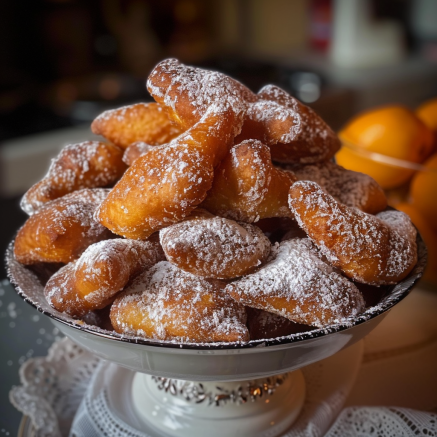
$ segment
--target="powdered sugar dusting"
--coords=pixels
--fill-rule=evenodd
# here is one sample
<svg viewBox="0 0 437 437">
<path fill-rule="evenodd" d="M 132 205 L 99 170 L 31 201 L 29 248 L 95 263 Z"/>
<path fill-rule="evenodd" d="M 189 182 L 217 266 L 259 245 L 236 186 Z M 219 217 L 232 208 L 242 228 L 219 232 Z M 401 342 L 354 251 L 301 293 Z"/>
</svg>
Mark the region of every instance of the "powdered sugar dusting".
<svg viewBox="0 0 437 437">
<path fill-rule="evenodd" d="M 148 78 L 147 87 L 152 96 L 159 102 L 173 109 L 181 123 L 187 127 L 193 126 L 205 113 L 209 108 L 214 108 L 217 113 L 230 108 L 241 121 L 247 106 L 245 101 L 254 101 L 256 98 L 253 93 L 240 83 L 221 73 L 185 66 L 175 59 L 167 59 L 156 66 Z M 237 123 L 234 137 L 242 128 Z"/>
<path fill-rule="evenodd" d="M 271 180 L 271 176 L 269 174 L 267 165 L 269 162 L 264 160 L 262 154 L 264 146 L 261 142 L 257 141 L 253 142 L 244 142 L 232 148 L 231 153 L 232 166 L 235 168 L 242 167 L 247 171 L 246 167 L 253 171 L 250 176 L 252 184 L 248 186 L 246 178 L 240 177 L 238 181 L 238 191 L 245 199 L 245 203 L 248 205 L 252 205 L 252 213 L 254 213 L 257 205 L 267 194 L 268 190 L 268 186 Z M 237 152 L 245 145 L 250 148 L 251 153 L 248 159 Z M 240 176 L 247 176 L 243 174 Z"/>
<path fill-rule="evenodd" d="M 123 173 L 126 168 L 122 161 L 122 150 L 113 145 L 94 141 L 88 141 L 83 143 L 67 145 L 51 163 L 48 172 L 41 182 L 32 187 L 23 197 L 20 206 L 30 216 L 46 202 L 83 188 L 105 187 L 115 182 Z"/>
<path fill-rule="evenodd" d="M 343 167 L 339 166 L 332 162 L 328 162 L 321 164 L 296 167 L 289 167 L 294 173 L 299 180 L 307 180 L 315 182 L 319 185 L 340 202 L 348 206 L 355 207 L 364 210 L 368 208 L 368 202 L 374 200 L 368 197 L 372 195 L 377 191 L 380 196 L 384 197 L 382 190 L 373 178 L 365 174 L 344 169 Z"/>
<path fill-rule="evenodd" d="M 259 123 L 263 125 L 265 133 L 261 139 L 268 145 L 275 144 L 279 142 L 285 143 L 289 143 L 295 140 L 303 129 L 301 125 L 302 121 L 300 115 L 294 109 L 286 107 L 274 101 L 260 100 L 249 105 L 246 117 L 249 122 Z"/>
<path fill-rule="evenodd" d="M 306 164 L 326 161 L 332 157 L 340 147 L 340 142 L 337 136 L 331 129 L 313 110 L 306 106 L 277 86 L 271 85 L 267 85 L 260 90 L 258 94 L 259 99 L 269 101 L 275 102 L 282 106 L 290 118 L 294 114 L 295 126 L 289 131 L 285 131 L 282 137 L 278 137 L 277 133 L 280 132 L 275 118 L 272 118 L 272 128 L 276 132 L 275 140 L 269 145 L 274 146 L 277 142 L 277 146 L 272 148 L 272 159 L 279 162 L 298 163 Z"/>
<path fill-rule="evenodd" d="M 364 300 L 356 287 L 327 264 L 320 259 L 312 242 L 308 239 L 295 239 L 282 242 L 274 247 L 269 262 L 254 273 L 246 276 L 228 285 L 226 289 L 232 296 L 246 305 L 272 312 L 297 322 L 321 327 L 340 322 L 344 318 L 357 314 L 364 309 Z"/>
<path fill-rule="evenodd" d="M 127 238 L 144 239 L 154 232 L 164 227 L 182 220 L 199 204 L 203 201 L 211 187 L 214 175 L 213 166 L 228 149 L 233 138 L 232 131 L 234 127 L 225 114 L 215 114 L 215 108 L 209 108 L 199 122 L 168 145 L 155 147 L 134 162 L 111 192 L 97 213 L 99 220 L 114 232 Z"/>
<path fill-rule="evenodd" d="M 244 324 L 246 319 L 244 307 L 232 301 L 223 291 L 224 284 L 216 280 L 206 280 L 182 271 L 166 261 L 157 264 L 148 271 L 137 278 L 131 286 L 115 302 L 111 310 L 111 320 L 116 330 L 135 335 L 163 340 L 173 339 L 181 342 L 188 341 L 244 341 L 248 341 L 248 331 Z"/>
<path fill-rule="evenodd" d="M 99 223 L 93 219 L 93 214 L 98 205 L 106 198 L 109 190 L 105 189 L 83 189 L 69 194 L 46 204 L 30 217 L 17 234 L 15 252 L 17 259 L 25 264 L 31 264 L 37 262 L 68 262 L 79 257 L 82 252 L 91 244 L 110 237 L 111 233 Z"/>
<path fill-rule="evenodd" d="M 123 155 L 123 162 L 125 163 L 129 166 L 131 166 L 135 160 L 141 156 L 142 156 L 152 149 L 154 146 L 144 142 L 136 142 L 127 147 Z"/>
<path fill-rule="evenodd" d="M 214 278 L 229 278 L 245 274 L 262 263 L 269 254 L 271 245 L 269 240 L 258 227 L 248 224 L 218 217 L 210 218 L 196 218 L 173 225 L 160 231 L 160 240 L 168 260 L 184 270 L 200 276 Z"/>
<path fill-rule="evenodd" d="M 72 315 L 72 310 L 76 310 L 79 308 L 83 311 L 83 307 L 80 296 L 75 291 L 73 274 L 76 262 L 72 262 L 63 267 L 50 278 L 44 290 L 45 297 L 50 306 L 68 314 Z M 84 312 L 89 312 L 85 307 Z"/>
<path fill-rule="evenodd" d="M 86 251 L 82 254 L 75 266 L 74 273 L 76 280 L 76 285 L 85 300 L 98 305 L 107 299 L 113 296 L 125 287 L 127 283 L 143 270 L 149 268 L 158 262 L 164 259 L 164 255 L 160 247 L 159 243 L 155 242 L 121 239 L 114 239 L 98 242 L 88 247 Z"/>
<path fill-rule="evenodd" d="M 102 226 L 92 217 L 95 210 L 107 196 L 110 190 L 97 188 L 95 189 L 85 189 L 76 191 L 61 198 L 47 204 L 41 212 L 44 213 L 44 219 L 47 223 L 51 223 L 54 231 L 61 234 L 65 233 L 71 219 L 80 224 L 87 236 L 91 240 L 102 234 Z"/>
<path fill-rule="evenodd" d="M 119 216 L 129 218 L 118 227 L 133 233 L 132 238 L 146 238 L 151 232 L 184 219 L 202 200 L 211 184 L 213 171 L 225 156 L 244 119 L 263 126 L 275 160 L 279 162 L 318 163 L 329 158 L 339 145 L 338 139 L 311 110 L 277 87 L 267 86 L 256 96 L 239 83 L 221 74 L 184 66 L 173 59 L 160 64 L 150 76 L 150 88 L 156 99 L 167 107 L 156 104 L 125 107 L 100 117 L 95 122 L 119 134 L 127 147 L 132 132 L 143 130 L 139 108 L 153 108 L 171 124 L 168 114 L 187 132 L 167 146 L 146 150 L 135 151 L 145 155 L 135 170 L 134 183 L 122 185 L 109 209 L 116 213 L 107 223 Z M 212 277 L 221 278 L 220 269 L 228 271 L 252 254 L 255 272 L 227 285 L 226 289 L 237 299 L 248 298 L 254 306 L 275 310 L 277 314 L 293 314 L 296 320 L 318 326 L 353 323 L 364 308 L 355 286 L 324 261 L 340 266 L 347 275 L 351 266 L 372 260 L 371 270 L 377 272 L 377 281 L 358 274 L 356 279 L 373 283 L 395 283 L 408 274 L 416 261 L 415 230 L 405 217 L 389 214 L 370 219 L 362 227 L 355 221 L 348 230 L 343 227 L 344 208 L 317 193 L 317 200 L 306 198 L 303 194 L 290 199 L 291 209 L 299 210 L 298 222 L 319 247 L 319 251 L 308 238 L 292 238 L 275 247 L 267 264 L 255 252 L 264 250 L 266 256 L 271 247 L 269 243 L 260 244 L 261 239 L 248 224 L 223 226 L 224 219 L 213 218 L 214 224 L 206 227 L 192 225 L 198 220 L 186 221 L 160 232 L 169 236 L 168 248 L 176 253 L 172 261 L 181 266 L 181 247 L 190 263 L 198 269 L 207 264 Z M 225 283 L 217 279 L 207 281 L 184 272 L 166 262 L 143 274 L 123 296 L 114 307 L 113 315 L 121 337 L 156 339 L 165 342 L 239 342 L 247 340 L 242 307 L 223 293 Z M 82 272 L 84 284 L 98 284 L 95 289 L 88 289 L 84 300 L 79 302 L 74 294 L 69 308 L 85 303 L 108 305 L 107 294 L 120 289 L 147 264 L 147 269 L 159 259 L 143 258 L 141 242 L 118 239 L 91 247 L 78 262 L 60 270 L 77 281 L 72 285 L 65 276 L 54 274 L 66 294 L 80 289 L 77 276 Z M 269 166 L 261 159 L 244 169 L 246 181 L 237 178 L 237 188 L 247 196 L 249 206 L 256 202 L 263 205 L 261 209 L 253 209 L 250 221 L 257 221 L 266 211 L 290 217 L 289 208 L 272 195 L 280 190 L 281 183 L 269 185 L 275 171 L 282 171 Z M 322 170 L 318 164 L 309 173 L 327 188 L 336 179 L 338 195 L 345 203 L 368 202 L 370 197 L 362 178 L 341 180 L 338 166 L 329 165 Z M 359 256 L 350 257 L 345 268 L 348 246 L 343 239 L 337 252 L 332 249 L 333 239 L 350 233 Z M 317 219 L 323 238 L 316 237 L 307 218 L 318 208 L 311 209 L 314 203 L 322 207 L 311 217 Z M 74 163 L 80 174 L 90 176 L 92 159 Z M 248 285 L 255 274 L 258 279 L 237 296 L 233 287 L 247 280 Z M 60 226 L 50 228 L 56 233 L 68 232 L 68 222 L 59 219 Z M 235 168 L 242 168 L 242 163 L 232 151 L 229 156 Z M 284 272 L 282 278 L 272 267 L 264 279 L 264 269 L 272 264 Z M 238 207 L 225 214 L 247 214 Z M 91 244 L 85 230 L 81 236 L 86 244 Z M 287 245 L 292 245 L 298 256 L 284 249 Z M 336 207 L 340 212 L 340 218 L 331 216 Z M 346 210 L 352 219 L 357 218 L 352 209 Z M 148 222 L 146 231 L 140 229 L 144 222 Z M 288 193 L 288 181 L 281 179 Z M 370 240 L 370 252 L 366 246 L 367 236 Z M 349 182 L 353 189 L 344 189 Z M 68 173 L 65 180 L 73 180 Z M 279 292 L 272 289 L 280 285 Z"/>
<path fill-rule="evenodd" d="M 405 238 L 409 240 L 416 241 L 417 232 L 408 215 L 403 212 L 399 211 L 391 210 L 379 212 L 376 216 L 387 224 L 391 229 L 399 234 Z"/>
<path fill-rule="evenodd" d="M 135 161 L 118 184 L 111 193 L 107 202 L 103 203 L 97 214 L 100 220 L 110 214 L 109 221 L 102 222 L 116 233 L 131 238 L 146 238 L 153 232 L 178 221 L 187 216 L 196 205 L 202 201 L 211 185 L 213 175 L 211 166 L 206 165 L 204 155 L 195 150 L 191 150 L 183 145 L 175 144 L 174 145 L 157 147 Z"/>
<path fill-rule="evenodd" d="M 209 192 L 203 205 L 207 209 L 221 216 L 248 222 L 257 222 L 260 218 L 271 217 L 287 217 L 292 216 L 288 207 L 288 191 L 296 177 L 290 172 L 275 168 L 271 161 L 269 148 L 257 140 L 247 140 L 234 146 L 216 170 L 212 189 Z"/>
<path fill-rule="evenodd" d="M 417 249 L 416 240 L 417 232 L 410 219 L 407 214 L 399 211 L 383 211 L 376 216 L 389 226 L 390 230 L 390 250 L 386 266 L 386 274 L 389 278 L 393 278 L 393 283 L 398 278 L 402 276 L 409 266 L 414 266 L 417 261 Z"/>
<path fill-rule="evenodd" d="M 394 286 L 393 290 L 378 303 L 357 316 L 351 317 L 339 324 L 332 325 L 327 328 L 315 329 L 308 332 L 301 332 L 273 340 L 263 339 L 242 344 L 241 342 L 185 342 L 181 345 L 180 340 L 169 339 L 156 341 L 129 334 L 120 334 L 114 331 L 110 332 L 97 326 L 92 326 L 81 320 L 76 320 L 67 314 L 60 312 L 49 306 L 44 296 L 43 287 L 38 277 L 29 269 L 16 261 L 13 254 L 13 243 L 7 250 L 6 257 L 8 276 L 20 296 L 40 311 L 62 321 L 78 331 L 82 330 L 97 336 L 110 336 L 116 341 L 127 343 L 137 343 L 167 347 L 176 347 L 184 349 L 197 348 L 201 350 L 246 348 L 259 347 L 268 353 L 270 345 L 284 344 L 293 347 L 289 343 L 300 345 L 305 345 L 307 341 L 312 342 L 314 338 L 320 338 L 330 334 L 353 328 L 360 323 L 365 322 L 389 310 L 408 294 L 412 287 L 422 275 L 426 264 L 426 248 L 421 240 L 418 247 L 419 261 L 409 276 L 401 282 Z"/>
<path fill-rule="evenodd" d="M 340 268 L 349 276 L 360 282 L 377 285 L 394 283 L 398 281 L 409 272 L 416 262 L 412 254 L 416 252 L 415 241 L 411 239 L 411 235 L 400 236 L 398 232 L 393 233 L 391 227 L 379 218 L 356 209 L 348 207 L 339 203 L 332 197 L 327 194 L 314 182 L 304 181 L 298 181 L 291 187 L 289 204 L 299 224 L 317 245 L 321 251 L 332 264 Z M 390 262 L 388 258 L 394 258 L 400 263 L 396 266 Z M 407 255 L 403 254 L 407 249 Z"/>
</svg>

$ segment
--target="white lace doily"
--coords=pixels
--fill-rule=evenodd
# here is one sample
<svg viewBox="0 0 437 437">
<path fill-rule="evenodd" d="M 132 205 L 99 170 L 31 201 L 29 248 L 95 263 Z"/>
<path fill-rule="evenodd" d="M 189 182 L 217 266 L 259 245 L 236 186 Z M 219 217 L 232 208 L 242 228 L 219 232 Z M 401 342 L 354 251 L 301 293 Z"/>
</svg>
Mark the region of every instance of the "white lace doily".
<svg viewBox="0 0 437 437">
<path fill-rule="evenodd" d="M 418 436 L 437 437 L 437 414 L 424 412 L 402 408 L 390 407 L 351 407 L 343 410 L 330 430 L 325 437 L 414 437 Z"/>
<path fill-rule="evenodd" d="M 83 397 L 90 380 L 100 360 L 92 354 L 82 349 L 65 337 L 64 339 L 52 345 L 46 357 L 39 357 L 30 359 L 23 364 L 20 369 L 20 378 L 22 385 L 17 387 L 13 387 L 10 393 L 10 399 L 13 405 L 21 412 L 30 417 L 35 431 L 35 437 L 50 437 L 67 436 L 69 432 L 73 418 Z"/>
<path fill-rule="evenodd" d="M 139 432 L 114 414 L 103 390 L 92 396 L 87 388 L 92 386 L 92 378 L 99 374 L 95 372 L 100 360 L 77 346 L 68 339 L 64 339 L 52 346 L 47 357 L 29 359 L 20 370 L 22 386 L 12 388 L 10 398 L 16 408 L 31 418 L 36 437 L 67 437 L 71 428 L 71 437 L 98 437 L 102 436 L 119 437 L 146 437 L 144 433 Z M 307 392 L 304 407 L 292 430 L 286 433 L 284 437 L 293 437 L 322 436 L 340 412 L 346 398 L 350 391 L 360 364 L 362 355 L 362 344 L 359 343 L 333 356 L 303 369 Z M 101 367 L 109 364 L 102 362 Z M 73 425 L 73 417 L 77 410 Z"/>
<path fill-rule="evenodd" d="M 93 381 L 99 374 L 96 369 L 114 365 L 102 362 L 90 353 L 83 350 L 67 339 L 63 339 L 52 346 L 47 357 L 33 358 L 24 363 L 20 370 L 21 386 L 12 388 L 10 395 L 11 401 L 17 409 L 31 418 L 35 437 L 123 437 L 155 437 L 138 431 L 113 413 L 104 389 L 93 394 L 87 389 L 93 385 Z M 353 384 L 362 355 L 362 344 L 357 344 L 327 359 L 304 368 L 303 373 L 306 381 L 307 395 L 302 412 L 293 426 L 283 437 L 395 437 L 418 436 L 437 437 L 437 415 L 403 408 L 383 407 L 350 407 L 340 411 Z M 334 424 L 328 429 L 335 419 Z"/>
</svg>

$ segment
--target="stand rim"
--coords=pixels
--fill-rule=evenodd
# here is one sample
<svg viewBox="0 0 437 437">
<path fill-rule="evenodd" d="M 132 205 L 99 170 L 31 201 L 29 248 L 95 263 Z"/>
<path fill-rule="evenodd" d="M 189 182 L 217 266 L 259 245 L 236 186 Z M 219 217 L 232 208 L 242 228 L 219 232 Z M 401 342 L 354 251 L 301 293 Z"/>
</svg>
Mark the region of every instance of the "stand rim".
<svg viewBox="0 0 437 437">
<path fill-rule="evenodd" d="M 363 313 L 355 317 L 349 317 L 344 322 L 332 325 L 325 328 L 318 328 L 308 331 L 270 339 L 251 340 L 245 343 L 239 342 L 195 343 L 184 342 L 160 341 L 107 331 L 98 327 L 85 324 L 81 321 L 76 320 L 49 307 L 43 308 L 28 296 L 25 289 L 29 287 L 29 281 L 34 281 L 33 287 L 37 285 L 43 288 L 37 275 L 15 259 L 13 250 L 14 246 L 14 240 L 9 244 L 5 258 L 8 278 L 19 296 L 26 302 L 48 317 L 57 322 L 66 325 L 71 328 L 115 342 L 121 342 L 141 346 L 148 346 L 154 348 L 183 349 L 197 351 L 216 351 L 223 350 L 224 354 L 228 350 L 245 350 L 262 347 L 272 348 L 301 342 L 322 337 L 339 332 L 343 332 L 376 318 L 389 310 L 407 296 L 423 274 L 427 259 L 427 249 L 419 234 L 417 239 L 418 255 L 418 262 L 410 274 L 400 282 L 375 306 L 369 308 Z"/>
</svg>

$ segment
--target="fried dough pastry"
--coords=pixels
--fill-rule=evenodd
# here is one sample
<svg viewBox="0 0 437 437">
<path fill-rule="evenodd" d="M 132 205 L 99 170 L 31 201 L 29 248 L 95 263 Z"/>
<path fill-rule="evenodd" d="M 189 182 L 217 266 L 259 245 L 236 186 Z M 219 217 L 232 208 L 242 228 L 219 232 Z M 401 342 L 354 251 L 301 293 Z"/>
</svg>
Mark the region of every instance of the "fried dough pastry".
<svg viewBox="0 0 437 437">
<path fill-rule="evenodd" d="M 149 144 L 142 142 L 136 142 L 127 147 L 123 155 L 123 162 L 129 166 L 131 166 L 136 159 L 145 154 L 149 151 L 154 147 Z"/>
<path fill-rule="evenodd" d="M 212 105 L 199 122 L 168 145 L 156 147 L 137 159 L 120 180 L 100 207 L 97 214 L 98 221 L 115 233 L 131 239 L 145 239 L 154 232 L 182 220 L 203 201 L 212 185 L 214 174 L 214 167 L 223 149 L 228 150 L 232 143 L 234 136 L 235 125 L 238 121 L 238 115 L 230 106 L 226 109 L 219 105 Z"/>
<path fill-rule="evenodd" d="M 17 260 L 23 264 L 34 264 L 40 262 L 54 262 L 67 263 L 78 258 L 87 247 L 101 240 L 111 238 L 111 232 L 96 221 L 93 217 L 95 210 L 106 197 L 109 191 L 108 189 L 95 188 L 79 190 L 47 203 L 28 219 L 18 233 L 15 240 L 14 253 Z"/>
<path fill-rule="evenodd" d="M 120 178 L 126 169 L 126 165 L 122 162 L 123 151 L 115 145 L 94 141 L 88 141 L 66 146 L 52 162 L 46 176 L 39 182 L 30 188 L 23 197 L 20 206 L 27 213 L 31 215 L 46 202 L 53 200 L 80 189 L 105 187 L 114 183 Z"/>
<path fill-rule="evenodd" d="M 203 201 L 212 185 L 214 169 L 227 153 L 233 142 L 235 136 L 241 129 L 246 105 L 242 97 L 245 88 L 237 82 L 223 75 L 185 66 L 174 60 L 167 60 L 158 65 L 149 77 L 148 84 L 149 90 L 156 99 L 172 106 L 173 115 L 185 120 L 186 113 L 184 103 L 194 100 L 195 115 L 183 122 L 183 128 L 190 128 L 167 146 L 161 146 L 153 149 L 137 159 L 114 188 L 97 213 L 98 220 L 115 233 L 131 239 L 145 239 L 154 232 L 184 219 Z M 203 85 L 199 86 L 198 80 L 202 81 Z"/>
<path fill-rule="evenodd" d="M 123 149 L 127 148 L 132 143 L 141 141 L 155 146 L 167 143 L 182 133 L 181 129 L 169 119 L 167 112 L 163 106 L 157 103 L 140 103 L 112 110 L 109 110 L 104 112 L 95 119 L 91 125 L 91 129 L 94 134 L 101 135 Z"/>
<path fill-rule="evenodd" d="M 251 340 L 269 339 L 286 336 L 293 334 L 311 330 L 312 328 L 306 325 L 293 322 L 286 318 L 263 310 L 248 307 L 246 308 L 247 316 L 247 324 L 249 331 Z"/>
<path fill-rule="evenodd" d="M 320 327 L 324 327 L 334 323 L 338 323 L 349 317 L 360 313 L 364 308 L 364 300 L 355 285 L 343 276 L 336 272 L 334 268 L 321 260 L 313 243 L 307 238 L 302 239 L 296 238 L 291 240 L 284 241 L 272 248 L 270 260 L 257 271 L 227 285 L 225 289 L 235 300 L 247 306 L 272 312 L 295 322 Z"/>
<path fill-rule="evenodd" d="M 147 81 L 147 89 L 155 100 L 166 107 L 171 118 L 184 129 L 188 129 L 198 123 L 210 106 L 219 104 L 234 108 L 234 112 L 242 118 L 246 109 L 247 102 L 252 102 L 257 99 L 256 95 L 239 82 L 221 73 L 188 66 L 184 65 L 175 59 L 167 59 L 158 64 L 151 73 Z M 236 122 L 234 136 L 240 132 L 242 124 Z"/>
<path fill-rule="evenodd" d="M 293 173 L 274 167 L 271 161 L 269 148 L 256 140 L 247 140 L 233 147 L 216 170 L 213 185 L 201 207 L 215 214 L 236 220 L 245 221 L 251 223 L 263 218 L 274 217 L 288 217 L 292 216 L 288 206 L 288 194 L 289 188 L 296 179 Z"/>
<path fill-rule="evenodd" d="M 60 312 L 65 312 L 74 317 L 81 317 L 91 311 L 104 308 L 112 302 L 117 294 L 135 277 L 142 272 L 165 258 L 159 243 L 154 242 L 119 239 L 112 239 L 99 242 L 89 246 L 77 261 L 70 263 L 57 272 L 47 283 L 44 290 L 45 296 L 49 304 Z"/>
<path fill-rule="evenodd" d="M 288 163 L 300 163 L 305 164 L 323 162 L 333 157 L 340 147 L 340 141 L 336 135 L 324 121 L 310 108 L 300 102 L 279 87 L 272 85 L 267 85 L 261 89 L 257 95 L 257 101 L 249 105 L 245 121 L 241 134 L 237 137 L 236 142 L 248 139 L 257 139 L 270 146 L 271 154 L 273 161 Z"/>
<path fill-rule="evenodd" d="M 271 244 L 268 239 L 258 227 L 242 222 L 238 223 L 232 220 L 213 216 L 208 217 L 204 215 L 194 215 L 186 220 L 160 230 L 160 241 L 168 261 L 185 271 L 201 277 L 220 279 L 229 279 L 250 273 L 265 261 L 270 252 Z"/>
<path fill-rule="evenodd" d="M 149 270 L 137 277 L 129 287 L 117 297 L 111 308 L 110 316 L 113 327 L 118 333 L 131 334 L 159 340 L 171 340 L 193 342 L 218 342 L 249 341 L 249 334 L 245 325 L 246 315 L 244 307 L 233 300 L 223 291 L 225 284 L 218 280 L 207 280 L 182 271 L 168 262 L 164 261 L 157 264 Z"/>
<path fill-rule="evenodd" d="M 289 204 L 299 224 L 331 263 L 342 270 L 344 274 L 358 282 L 375 285 L 394 284 L 405 278 L 417 262 L 416 230 L 406 214 L 395 211 L 382 212 L 376 216 L 367 214 L 355 208 L 349 207 L 338 202 L 331 196 L 324 192 L 316 183 L 308 181 L 298 181 L 290 188 Z"/>
<path fill-rule="evenodd" d="M 299 167 L 290 167 L 296 176 L 298 180 L 307 180 L 315 182 L 338 201 L 348 206 L 357 208 L 364 212 L 371 214 L 375 214 L 384 210 L 387 206 L 387 199 L 383 190 L 374 179 L 365 174 L 348 170 L 330 161 L 322 164 L 310 165 Z"/>
<path fill-rule="evenodd" d="M 340 141 L 332 130 L 315 112 L 278 87 L 271 85 L 265 87 L 256 95 L 240 83 L 220 73 L 208 71 L 186 66 L 173 59 L 168 59 L 157 65 L 149 77 L 147 84 L 148 89 L 155 100 L 168 108 L 170 118 L 176 121 L 182 128 L 187 129 L 197 123 L 212 102 L 219 102 L 226 93 L 233 105 L 246 104 L 247 110 L 242 132 L 237 138 L 236 143 L 249 139 L 257 139 L 270 146 L 273 160 L 281 162 L 290 162 L 313 163 L 329 160 L 340 148 Z"/>
</svg>

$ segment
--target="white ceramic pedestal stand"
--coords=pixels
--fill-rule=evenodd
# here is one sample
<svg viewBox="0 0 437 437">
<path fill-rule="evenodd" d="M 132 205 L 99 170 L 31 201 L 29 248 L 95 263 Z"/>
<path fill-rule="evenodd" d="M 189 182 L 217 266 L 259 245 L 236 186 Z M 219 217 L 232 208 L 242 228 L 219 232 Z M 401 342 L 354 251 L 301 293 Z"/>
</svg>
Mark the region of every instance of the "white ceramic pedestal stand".
<svg viewBox="0 0 437 437">
<path fill-rule="evenodd" d="M 302 409 L 305 398 L 305 380 L 300 370 L 280 375 L 247 381 L 219 382 L 193 382 L 152 376 L 127 369 L 108 362 L 102 362 L 96 371 L 75 418 L 70 437 L 84 437 L 106 435 L 145 437 L 278 437 L 291 427 Z"/>
<path fill-rule="evenodd" d="M 198 437 L 208 435 L 208 437 L 236 436 L 241 437 L 277 437 L 290 427 L 300 413 L 305 397 L 305 383 L 301 371 L 297 370 L 286 374 L 248 381 L 218 382 L 195 382 L 155 377 L 136 372 L 132 382 L 132 397 L 135 413 L 146 429 L 152 428 L 164 437 Z"/>
</svg>

